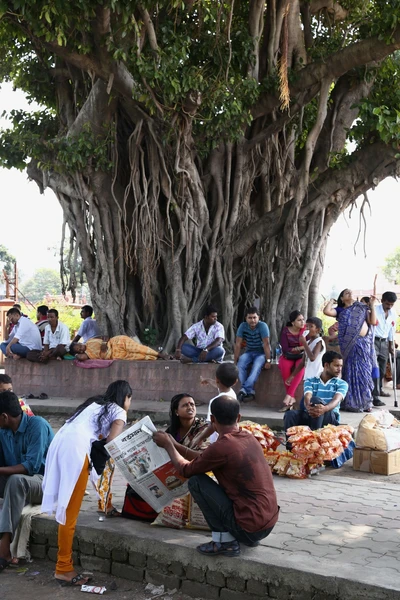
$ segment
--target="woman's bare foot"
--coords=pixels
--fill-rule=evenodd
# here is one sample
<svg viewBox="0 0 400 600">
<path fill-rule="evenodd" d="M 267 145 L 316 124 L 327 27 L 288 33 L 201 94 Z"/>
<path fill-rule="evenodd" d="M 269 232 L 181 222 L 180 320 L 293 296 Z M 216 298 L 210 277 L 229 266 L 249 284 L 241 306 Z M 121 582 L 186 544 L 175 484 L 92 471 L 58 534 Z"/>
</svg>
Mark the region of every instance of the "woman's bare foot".
<svg viewBox="0 0 400 600">
<path fill-rule="evenodd" d="M 287 394 L 284 399 L 283 401 L 283 405 L 288 407 L 292 404 L 294 403 L 293 400 L 293 398 L 289 395 Z"/>
<path fill-rule="evenodd" d="M 91 577 L 84 576 L 79 574 L 75 570 L 65 573 L 55 573 L 54 578 L 62 585 L 66 585 L 79 586 L 87 584 L 91 579 Z"/>
</svg>

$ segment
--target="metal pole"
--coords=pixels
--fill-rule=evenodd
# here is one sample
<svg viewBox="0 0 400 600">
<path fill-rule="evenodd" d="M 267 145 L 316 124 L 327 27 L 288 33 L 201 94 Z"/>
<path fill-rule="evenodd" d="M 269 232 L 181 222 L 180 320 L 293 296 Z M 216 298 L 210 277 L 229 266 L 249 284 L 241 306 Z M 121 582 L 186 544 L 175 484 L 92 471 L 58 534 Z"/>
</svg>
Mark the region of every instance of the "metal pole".
<svg viewBox="0 0 400 600">
<path fill-rule="evenodd" d="M 397 353 L 395 343 L 395 329 L 396 325 L 393 325 L 392 329 L 393 331 L 393 342 L 394 354 L 392 360 L 391 367 L 393 384 L 394 400 L 394 407 L 398 408 L 397 395 L 397 364 L 396 355 Z M 389 353 L 390 358 L 392 356 L 390 352 Z"/>
</svg>

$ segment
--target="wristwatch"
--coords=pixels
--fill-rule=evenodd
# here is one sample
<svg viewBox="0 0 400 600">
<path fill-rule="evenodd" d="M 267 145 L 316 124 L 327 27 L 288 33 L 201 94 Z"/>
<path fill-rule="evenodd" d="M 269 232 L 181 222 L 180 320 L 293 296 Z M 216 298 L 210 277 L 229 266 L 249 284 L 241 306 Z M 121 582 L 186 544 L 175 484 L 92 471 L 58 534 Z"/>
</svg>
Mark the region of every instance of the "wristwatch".
<svg viewBox="0 0 400 600">
<path fill-rule="evenodd" d="M 266 363 L 271 363 L 271 359 L 266 359 Z"/>
</svg>

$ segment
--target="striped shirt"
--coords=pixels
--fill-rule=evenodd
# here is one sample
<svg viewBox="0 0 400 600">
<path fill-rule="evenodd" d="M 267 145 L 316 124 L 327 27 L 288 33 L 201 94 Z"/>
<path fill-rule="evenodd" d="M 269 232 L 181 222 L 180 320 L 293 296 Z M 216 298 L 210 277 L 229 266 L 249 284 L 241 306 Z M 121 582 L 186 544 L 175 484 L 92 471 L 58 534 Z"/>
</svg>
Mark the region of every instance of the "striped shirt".
<svg viewBox="0 0 400 600">
<path fill-rule="evenodd" d="M 237 331 L 237 337 L 245 339 L 246 345 L 245 352 L 257 352 L 262 353 L 264 352 L 263 343 L 263 339 L 269 338 L 270 334 L 268 326 L 265 322 L 259 321 L 256 327 L 252 329 L 247 322 L 242 322 Z"/>
<path fill-rule="evenodd" d="M 342 379 L 334 377 L 324 383 L 320 377 L 313 377 L 304 381 L 304 394 L 309 393 L 322 400 L 325 405 L 331 402 L 337 392 L 341 395 L 342 401 L 345 397 L 348 390 L 348 384 Z M 332 410 L 339 416 L 340 410 L 340 403 Z"/>
</svg>

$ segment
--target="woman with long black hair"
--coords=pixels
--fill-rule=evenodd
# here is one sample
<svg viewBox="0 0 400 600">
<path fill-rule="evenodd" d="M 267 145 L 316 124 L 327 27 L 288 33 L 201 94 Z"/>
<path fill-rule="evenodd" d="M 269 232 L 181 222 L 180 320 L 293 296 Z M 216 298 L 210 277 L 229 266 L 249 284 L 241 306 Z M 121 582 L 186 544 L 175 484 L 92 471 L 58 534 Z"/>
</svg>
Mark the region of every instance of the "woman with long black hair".
<svg viewBox="0 0 400 600">
<path fill-rule="evenodd" d="M 128 382 L 121 380 L 112 383 L 108 388 L 105 395 L 90 398 L 80 405 L 75 413 L 57 433 L 49 448 L 43 482 L 43 492 L 42 511 L 51 514 L 55 511 L 58 524 L 58 555 L 54 578 L 62 585 L 81 585 L 87 583 L 88 579 L 76 573 L 72 560 L 72 547 L 76 524 L 84 495 L 89 475 L 90 456 L 93 443 L 101 439 L 112 440 L 121 433 L 126 423 L 128 410 L 131 402 L 132 390 Z M 92 470 L 93 480 L 97 478 Z"/>
<path fill-rule="evenodd" d="M 196 408 L 195 403 L 192 397 L 186 393 L 176 394 L 171 400 L 170 411 L 170 424 L 166 431 L 180 444 L 192 449 L 201 449 L 193 446 L 193 440 L 197 435 L 209 425 L 205 420 L 196 416 Z M 200 446 L 203 448 L 204 444 Z"/>
</svg>

